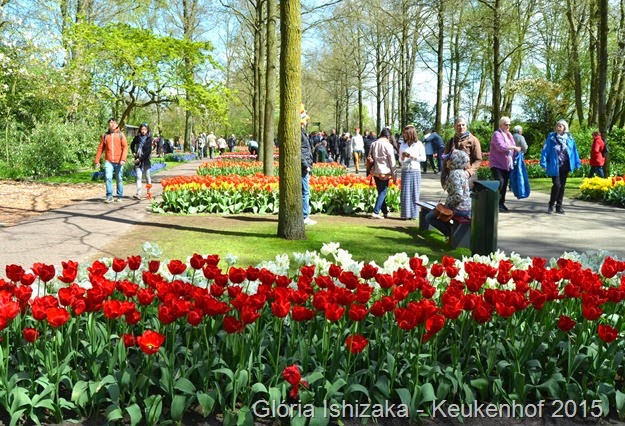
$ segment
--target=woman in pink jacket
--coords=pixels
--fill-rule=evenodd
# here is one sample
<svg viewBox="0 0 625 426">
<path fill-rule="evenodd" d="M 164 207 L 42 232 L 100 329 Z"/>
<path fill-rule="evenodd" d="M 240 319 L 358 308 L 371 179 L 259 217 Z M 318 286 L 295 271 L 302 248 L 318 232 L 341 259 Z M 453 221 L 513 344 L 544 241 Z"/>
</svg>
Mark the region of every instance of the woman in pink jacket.
<svg viewBox="0 0 625 426">
<path fill-rule="evenodd" d="M 499 191 L 500 195 L 499 204 L 499 212 L 507 212 L 508 208 L 505 205 L 505 200 L 509 179 L 510 171 L 513 167 L 513 157 L 515 153 L 520 151 L 520 147 L 517 147 L 510 131 L 510 126 L 511 122 L 509 117 L 503 116 L 499 122 L 499 127 L 494 133 L 491 139 L 489 158 L 489 166 L 494 180 L 499 181 Z"/>
</svg>

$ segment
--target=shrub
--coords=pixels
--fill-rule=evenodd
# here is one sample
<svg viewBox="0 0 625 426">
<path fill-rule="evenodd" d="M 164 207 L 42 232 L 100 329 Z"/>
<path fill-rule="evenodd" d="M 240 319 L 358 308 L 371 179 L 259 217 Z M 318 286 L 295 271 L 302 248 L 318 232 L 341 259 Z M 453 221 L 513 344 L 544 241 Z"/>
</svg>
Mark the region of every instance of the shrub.
<svg viewBox="0 0 625 426">
<path fill-rule="evenodd" d="M 75 171 L 92 163 L 97 149 L 99 138 L 99 132 L 82 123 L 72 124 L 46 123 L 39 123 L 33 130 L 28 139 L 23 145 L 24 149 L 21 155 L 21 165 L 25 176 L 34 178 L 54 176 L 64 171 Z"/>
</svg>

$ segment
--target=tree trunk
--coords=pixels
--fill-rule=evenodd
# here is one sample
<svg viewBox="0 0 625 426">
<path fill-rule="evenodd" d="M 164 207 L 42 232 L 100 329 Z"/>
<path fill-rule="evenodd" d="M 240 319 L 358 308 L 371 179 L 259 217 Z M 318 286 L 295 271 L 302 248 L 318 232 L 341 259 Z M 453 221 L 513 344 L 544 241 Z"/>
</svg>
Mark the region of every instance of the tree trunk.
<svg viewBox="0 0 625 426">
<path fill-rule="evenodd" d="M 274 172 L 273 155 L 274 124 L 276 89 L 276 64 L 277 60 L 276 43 L 276 38 L 277 0 L 267 0 L 267 38 L 266 36 L 267 47 L 266 88 L 265 105 L 264 142 L 264 174 L 267 176 L 273 176 Z"/>
<path fill-rule="evenodd" d="M 265 0 L 259 0 L 257 6 L 259 46 L 259 67 L 258 71 L 259 75 L 259 105 L 258 130 L 259 156 L 258 160 L 263 162 L 263 156 L 265 149 L 264 131 L 265 115 L 266 76 L 266 72 L 265 68 L 266 62 L 266 42 L 265 38 L 266 34 L 265 23 Z"/>
<path fill-rule="evenodd" d="M 599 129 L 605 141 L 607 130 L 606 98 L 607 80 L 607 71 L 609 63 L 608 54 L 608 0 L 598 0 L 599 21 L 598 36 L 599 45 L 598 54 L 598 119 Z M 605 163 L 606 174 L 609 175 L 609 154 Z"/>
<path fill-rule="evenodd" d="M 445 4 L 445 0 L 439 0 L 439 7 L 437 16 L 438 22 L 438 37 L 437 60 L 437 83 L 436 106 L 434 129 L 438 134 L 442 133 L 442 122 L 443 89 L 444 69 L 444 24 Z"/>
<path fill-rule="evenodd" d="M 580 26 L 575 24 L 573 13 L 573 9 L 577 7 L 577 5 L 573 5 L 571 0 L 567 0 L 567 7 L 566 14 L 569 26 L 570 44 L 570 68 L 569 70 L 574 80 L 574 86 L 576 111 L 579 123 L 583 126 L 584 118 L 584 113 L 583 109 L 581 72 L 579 62 L 579 34 Z"/>
<path fill-rule="evenodd" d="M 598 118 L 598 112 L 597 108 L 598 104 L 598 77 L 597 52 L 598 48 L 597 21 L 597 9 L 591 1 L 590 8 L 589 29 L 589 46 L 590 68 L 591 73 L 590 80 L 589 110 L 587 123 L 589 127 L 595 126 Z"/>
<path fill-rule="evenodd" d="M 302 28 L 300 0 L 281 0 L 280 5 L 281 18 L 280 25 L 281 38 L 280 61 L 280 110 L 279 129 L 281 154 L 280 158 L 279 179 L 280 189 L 279 193 L 278 236 L 289 240 L 306 239 L 305 230 L 303 220 L 301 170 L 301 136 L 299 110 L 301 99 L 301 56 Z"/>
<path fill-rule="evenodd" d="M 491 118 L 493 122 L 494 130 L 498 129 L 499 125 L 501 102 L 501 80 L 500 39 L 500 0 L 495 0 L 492 10 L 493 12 L 493 71 L 492 94 L 492 113 Z"/>
</svg>

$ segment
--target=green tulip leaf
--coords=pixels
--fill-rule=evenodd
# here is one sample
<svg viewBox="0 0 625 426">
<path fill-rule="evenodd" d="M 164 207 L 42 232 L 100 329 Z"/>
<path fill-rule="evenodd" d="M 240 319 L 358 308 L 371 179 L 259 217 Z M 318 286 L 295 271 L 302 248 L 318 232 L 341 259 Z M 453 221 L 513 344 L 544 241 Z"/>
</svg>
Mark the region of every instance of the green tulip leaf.
<svg viewBox="0 0 625 426">
<path fill-rule="evenodd" d="M 192 395 L 196 393 L 196 389 L 192 382 L 184 377 L 180 377 L 176 382 L 174 386 L 174 389 L 178 390 L 185 394 L 190 395 Z"/>
<path fill-rule="evenodd" d="M 120 420 L 124 417 L 122 409 L 116 404 L 112 404 L 107 407 L 105 413 L 107 420 L 111 421 Z"/>
<path fill-rule="evenodd" d="M 250 409 L 246 406 L 242 406 L 239 410 L 237 414 L 237 418 L 236 425 L 238 426 L 242 426 L 253 425 L 254 423 L 254 419 Z"/>
<path fill-rule="evenodd" d="M 214 398 L 210 395 L 202 392 L 198 392 L 196 396 L 202 412 L 203 417 L 206 417 L 212 413 L 216 402 Z"/>
<path fill-rule="evenodd" d="M 259 382 L 258 382 L 253 385 L 252 386 L 251 391 L 252 389 L 252 396 L 256 395 L 258 393 L 268 394 L 268 391 L 265 385 Z"/>
<path fill-rule="evenodd" d="M 172 419 L 177 422 L 180 422 L 188 406 L 187 400 L 184 395 L 175 395 L 172 400 L 171 407 L 170 415 Z"/>
<path fill-rule="evenodd" d="M 138 404 L 135 403 L 130 406 L 126 407 L 125 411 L 127 412 L 130 417 L 131 426 L 135 426 L 139 424 L 141 421 L 143 417 L 141 410 Z"/>
</svg>

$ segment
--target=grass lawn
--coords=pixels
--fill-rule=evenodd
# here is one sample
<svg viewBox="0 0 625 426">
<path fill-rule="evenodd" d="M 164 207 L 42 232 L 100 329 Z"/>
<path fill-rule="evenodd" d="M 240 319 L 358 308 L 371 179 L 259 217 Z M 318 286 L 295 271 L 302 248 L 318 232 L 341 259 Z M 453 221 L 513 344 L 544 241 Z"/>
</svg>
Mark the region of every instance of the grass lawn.
<svg viewBox="0 0 625 426">
<path fill-rule="evenodd" d="M 124 235 L 123 244 L 117 243 L 109 249 L 119 257 L 137 254 L 145 241 L 157 244 L 163 250 L 162 259 L 178 259 L 185 260 L 194 253 L 207 254 L 218 254 L 223 260 L 228 253 L 238 256 L 237 266 L 246 267 L 267 260 L 274 260 L 277 255 L 287 254 L 291 256 L 293 252 L 319 251 L 324 243 L 337 242 L 352 254 L 355 260 L 368 262 L 372 260 L 381 265 L 393 254 L 404 252 L 411 257 L 416 253 L 427 256 L 433 260 L 440 260 L 444 254 L 460 258 L 464 255 L 470 256 L 470 249 L 451 250 L 440 233 L 436 231 L 419 232 L 416 220 L 408 222 L 397 220 L 375 221 L 366 217 L 352 217 L 315 215 L 318 225 L 306 228 L 307 240 L 289 241 L 277 237 L 277 217 L 254 215 L 214 216 L 154 215 L 151 221 L 134 227 L 130 234 Z"/>
<path fill-rule="evenodd" d="M 568 177 L 564 197 L 567 198 L 578 198 L 581 194 L 579 188 L 584 178 L 582 177 Z M 545 193 L 549 194 L 551 190 L 552 184 L 551 178 L 534 178 L 530 180 L 530 187 L 532 191 L 536 191 Z"/>
<path fill-rule="evenodd" d="M 94 169 L 88 169 L 71 173 L 45 178 L 40 179 L 39 182 L 48 183 L 78 184 L 85 183 L 94 183 L 98 182 L 91 179 L 92 174 L 98 170 Z M 178 162 L 165 162 L 166 168 L 161 170 L 169 170 L 179 166 L 184 163 Z M 132 178 L 127 178 L 123 181 L 127 182 L 134 181 L 134 177 Z M 154 173 L 155 174 L 160 173 L 160 170 Z"/>
</svg>

